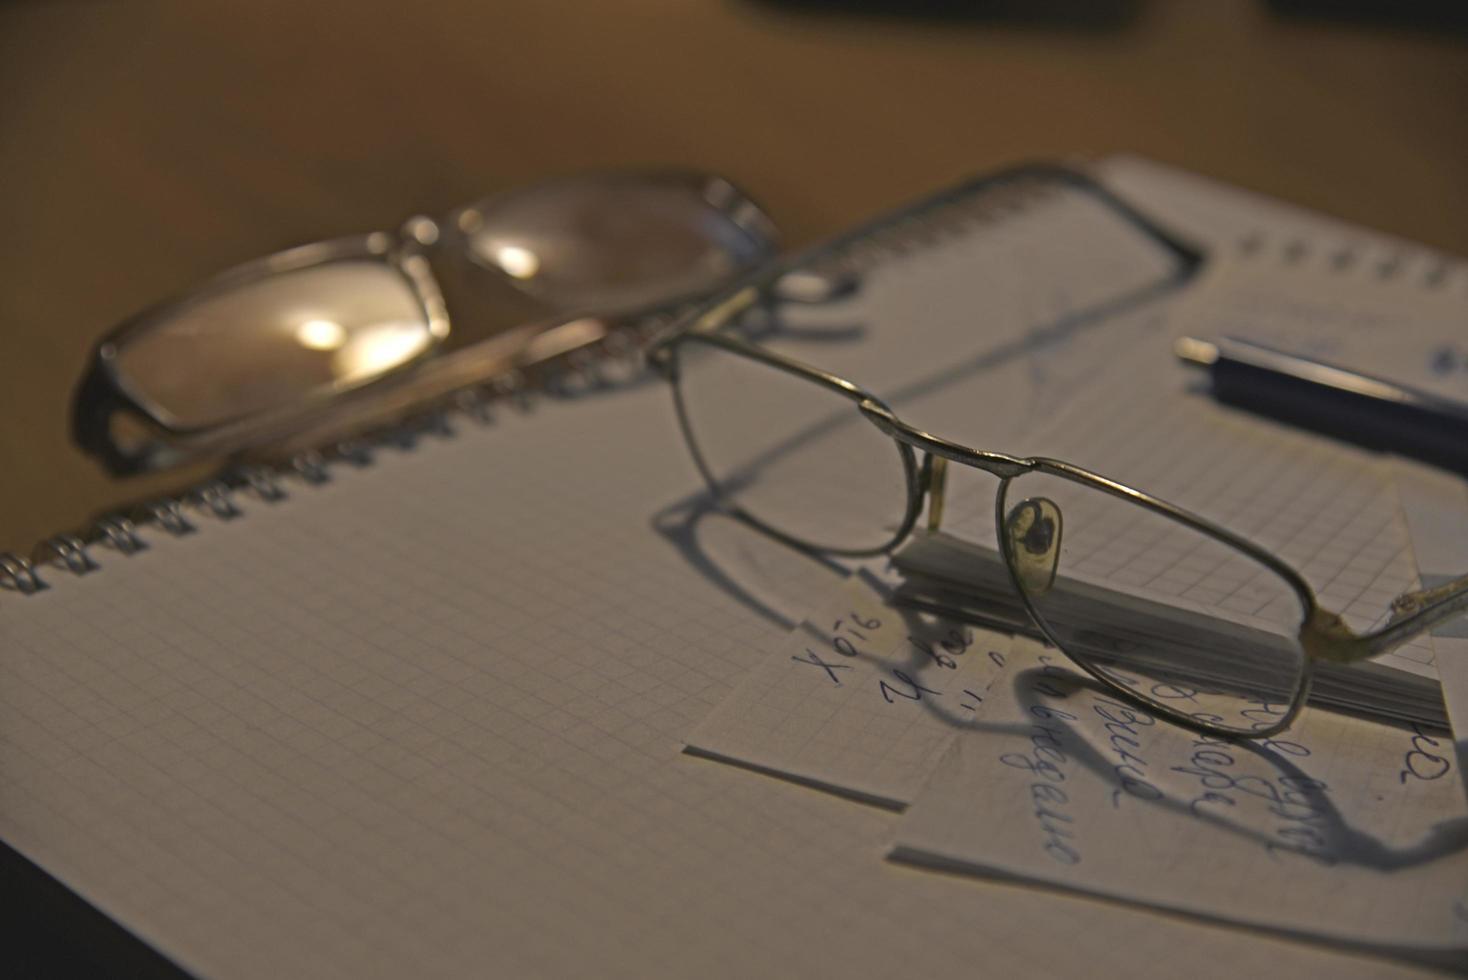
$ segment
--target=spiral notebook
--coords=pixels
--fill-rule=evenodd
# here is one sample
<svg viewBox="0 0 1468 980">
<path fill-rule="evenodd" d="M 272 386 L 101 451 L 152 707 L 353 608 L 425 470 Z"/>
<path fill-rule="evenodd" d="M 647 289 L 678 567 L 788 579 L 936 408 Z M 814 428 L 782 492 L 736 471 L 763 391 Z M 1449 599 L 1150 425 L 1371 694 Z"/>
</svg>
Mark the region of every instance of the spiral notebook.
<svg viewBox="0 0 1468 980">
<path fill-rule="evenodd" d="M 0 838 L 180 968 L 204 975 L 849 976 L 1077 973 L 1082 970 L 1375 976 L 1381 964 L 1322 949 L 1073 897 L 918 873 L 882 862 L 896 817 L 771 779 L 730 779 L 724 767 L 680 754 L 682 736 L 850 570 L 792 553 L 711 509 L 680 443 L 666 390 L 644 378 L 618 389 L 497 412 L 491 425 L 455 416 L 408 448 L 380 448 L 370 466 L 331 464 L 327 480 L 280 476 L 283 499 L 257 483 L 190 499 L 139 531 L 112 524 L 57 549 L 74 560 L 10 578 L 41 590 L 0 592 Z M 1167 304 L 1178 271 L 1063 196 L 990 208 L 960 192 L 850 237 L 823 255 L 861 270 L 866 301 L 935 342 L 964 341 L 961 380 L 935 395 L 911 341 L 872 328 L 869 345 L 829 343 L 842 309 L 811 310 L 779 340 L 834 368 L 912 396 L 914 411 L 956 423 L 955 392 L 1044 404 L 1085 377 L 1086 360 Z M 1276 211 L 1215 190 L 1182 190 L 1144 163 L 1119 161 L 1104 170 L 1125 193 L 1199 237 L 1236 238 L 1229 222 L 1252 208 L 1267 229 Z M 1004 420 L 969 411 L 963 436 L 981 440 Z M 957 296 L 981 282 L 985 329 Z M 1055 330 L 1100 308 L 1113 314 L 1093 330 Z M 1021 351 L 996 363 L 985 350 Z"/>
</svg>

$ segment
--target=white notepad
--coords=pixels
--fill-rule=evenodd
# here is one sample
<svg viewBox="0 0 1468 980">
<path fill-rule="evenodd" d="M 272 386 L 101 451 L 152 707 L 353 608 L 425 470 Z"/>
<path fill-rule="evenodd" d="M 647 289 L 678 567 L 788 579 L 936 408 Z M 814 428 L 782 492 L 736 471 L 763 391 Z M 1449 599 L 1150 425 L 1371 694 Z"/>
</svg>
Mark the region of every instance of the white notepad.
<svg viewBox="0 0 1468 980">
<path fill-rule="evenodd" d="M 99 548 L 100 571 L 26 598 L 0 594 L 0 837 L 176 962 L 203 975 L 844 976 L 1050 975 L 1092 972 L 1379 976 L 1382 963 L 1080 899 L 917 873 L 878 861 L 894 828 L 892 814 L 682 755 L 680 739 L 832 584 L 832 569 L 785 553 L 746 529 L 688 516 L 698 485 L 675 430 L 667 393 L 650 384 L 460 431 L 357 471 L 343 466 L 324 488 L 290 483 L 291 498 L 273 506 L 244 499 L 238 521 L 204 519 L 192 538 L 149 534 L 150 550 L 129 560 Z M 873 273 L 873 290 L 901 290 L 901 264 Z"/>
</svg>

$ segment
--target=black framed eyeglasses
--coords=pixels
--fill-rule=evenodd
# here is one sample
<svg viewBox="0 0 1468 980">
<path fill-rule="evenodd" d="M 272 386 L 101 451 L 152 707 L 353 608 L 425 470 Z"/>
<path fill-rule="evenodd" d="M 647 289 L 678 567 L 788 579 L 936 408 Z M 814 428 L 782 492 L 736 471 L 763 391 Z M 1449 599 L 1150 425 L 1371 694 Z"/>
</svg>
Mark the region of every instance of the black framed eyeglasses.
<svg viewBox="0 0 1468 980">
<path fill-rule="evenodd" d="M 73 440 L 117 476 L 155 470 L 192 459 L 288 442 L 306 448 L 475 384 L 499 380 L 549 359 L 614 347 L 626 328 L 680 307 L 771 258 L 777 245 L 774 223 L 747 195 L 722 177 L 692 172 L 610 172 L 553 179 L 455 209 L 442 220 L 412 217 L 399 230 L 308 244 L 238 266 L 188 292 L 133 316 L 103 337 L 73 398 Z M 466 291 L 513 299 L 510 329 L 453 350 L 450 313 L 434 265 L 441 259 L 465 273 Z"/>
</svg>

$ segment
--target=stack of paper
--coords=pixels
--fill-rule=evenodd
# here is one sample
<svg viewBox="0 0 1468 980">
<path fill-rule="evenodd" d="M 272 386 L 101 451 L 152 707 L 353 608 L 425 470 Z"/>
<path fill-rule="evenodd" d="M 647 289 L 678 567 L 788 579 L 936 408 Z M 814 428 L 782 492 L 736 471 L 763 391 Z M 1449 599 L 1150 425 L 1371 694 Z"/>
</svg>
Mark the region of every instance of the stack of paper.
<svg viewBox="0 0 1468 980">
<path fill-rule="evenodd" d="M 1249 627 L 1171 603 L 1139 597 L 1134 590 L 1112 589 L 1103 584 L 1061 579 L 1051 592 L 1065 591 L 1067 604 L 1109 633 L 1146 635 L 1146 649 L 1165 649 L 1166 663 L 1137 664 L 1198 682 L 1224 683 L 1242 658 L 1254 658 L 1263 666 L 1290 661 L 1289 637 L 1283 630 Z M 939 534 L 917 538 L 894 559 L 905 580 L 897 591 L 899 602 L 961 620 L 1042 637 L 1009 577 L 1002 558 L 994 548 Z M 1319 662 L 1314 667 L 1310 699 L 1316 703 L 1389 719 L 1447 729 L 1449 720 L 1436 674 L 1408 669 L 1390 662 L 1369 662 L 1347 665 Z"/>
</svg>

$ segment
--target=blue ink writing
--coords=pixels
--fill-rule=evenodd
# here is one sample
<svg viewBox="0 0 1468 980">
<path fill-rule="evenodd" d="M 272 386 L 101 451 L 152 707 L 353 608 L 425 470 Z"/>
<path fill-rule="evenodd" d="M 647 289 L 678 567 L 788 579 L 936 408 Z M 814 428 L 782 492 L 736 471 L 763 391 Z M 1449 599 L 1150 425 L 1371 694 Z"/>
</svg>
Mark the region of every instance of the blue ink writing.
<svg viewBox="0 0 1468 980">
<path fill-rule="evenodd" d="M 1112 795 L 1112 804 L 1117 807 L 1122 793 L 1145 800 L 1154 801 L 1163 798 L 1163 793 L 1146 778 L 1148 762 L 1140 754 L 1141 744 L 1137 734 L 1139 729 L 1155 725 L 1155 719 L 1148 714 L 1106 697 L 1098 697 L 1092 707 L 1094 712 L 1102 718 L 1110 747 L 1119 760 L 1112 766 L 1120 785 Z"/>
<path fill-rule="evenodd" d="M 894 668 L 891 672 L 898 681 L 907 687 L 909 691 L 900 690 L 890 685 L 885 681 L 879 681 L 879 688 L 886 703 L 893 704 L 893 695 L 911 701 L 920 701 L 924 693 L 940 697 L 941 692 L 923 686 L 914 680 L 902 670 Z"/>
<path fill-rule="evenodd" d="M 848 670 L 852 669 L 850 665 L 831 663 L 824 661 L 813 651 L 807 648 L 806 652 L 810 659 L 792 655 L 791 659 L 797 662 L 809 664 L 823 669 L 833 684 L 842 686 L 836 670 Z"/>
<path fill-rule="evenodd" d="M 1403 757 L 1403 768 L 1399 774 L 1400 783 L 1405 784 L 1409 778 L 1426 781 L 1440 779 L 1451 770 L 1451 763 L 1446 756 L 1437 752 L 1440 744 L 1438 740 L 1426 734 L 1420 726 L 1413 724 L 1414 734 L 1411 740 L 1411 747 Z"/>
<path fill-rule="evenodd" d="M 1062 809 L 1069 803 L 1068 795 L 1060 785 L 1066 781 L 1065 769 L 1070 759 L 1064 749 L 1062 726 L 1056 723 L 1076 720 L 1076 716 L 1060 709 L 1042 704 L 1031 704 L 1028 711 L 1036 722 L 1031 726 L 1029 751 L 1006 753 L 998 758 L 1002 765 L 1028 772 L 1032 778 L 1028 787 L 1034 817 L 1042 836 L 1042 848 L 1047 855 L 1063 865 L 1072 866 L 1081 862 L 1081 855 L 1075 842 L 1074 818 Z M 1054 688 L 1042 681 L 1032 685 L 1037 692 Z M 1045 666 L 1043 673 L 1058 673 L 1053 666 Z"/>
</svg>

